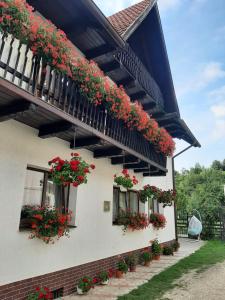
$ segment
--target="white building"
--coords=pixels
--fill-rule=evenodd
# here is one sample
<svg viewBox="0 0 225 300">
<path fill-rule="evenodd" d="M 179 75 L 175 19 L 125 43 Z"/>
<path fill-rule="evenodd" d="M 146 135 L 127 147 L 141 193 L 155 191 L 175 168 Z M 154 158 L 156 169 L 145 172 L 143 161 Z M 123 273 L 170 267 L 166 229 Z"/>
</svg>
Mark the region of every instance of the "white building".
<svg viewBox="0 0 225 300">
<path fill-rule="evenodd" d="M 162 243 L 174 241 L 175 237 L 175 229 L 174 206 L 164 208 L 160 205 L 155 205 L 152 209 L 165 215 L 168 223 L 164 229 L 156 230 L 151 226 L 141 231 L 128 231 L 124 233 L 121 226 L 112 223 L 117 214 L 116 205 L 125 206 L 125 196 L 129 207 L 134 211 L 149 213 L 148 203 L 143 204 L 138 199 L 136 191 L 142 189 L 145 184 L 155 185 L 164 190 L 173 189 L 173 177 L 172 158 L 167 158 L 158 152 L 139 134 L 129 130 L 97 108 L 73 103 L 76 109 L 72 113 L 63 107 L 64 102 L 60 103 L 60 95 L 55 95 L 54 91 L 63 91 L 63 81 L 58 80 L 59 87 L 46 87 L 39 91 L 37 85 L 32 91 L 32 53 L 23 46 L 18 51 L 19 43 L 16 39 L 12 44 L 10 36 L 6 39 L 1 38 L 0 61 L 0 167 L 0 222 L 2 230 L 0 253 L 0 300 L 25 299 L 28 292 L 38 285 L 47 285 L 52 290 L 63 289 L 63 294 L 67 295 L 73 291 L 76 281 L 83 275 L 94 275 L 100 270 L 114 267 L 118 256 L 150 246 L 150 241 L 156 238 Z M 156 119 L 175 138 L 181 138 L 196 146 L 200 146 L 180 116 L 175 95 L 157 7 L 154 1 L 146 0 L 136 5 L 107 19 L 91 0 L 51 1 L 32 0 L 28 1 L 44 16 L 66 32 L 69 38 L 85 57 L 95 60 L 106 74 L 118 84 L 122 83 L 131 99 L 138 99 L 143 105 L 144 109 Z M 94 163 L 96 168 L 88 177 L 88 183 L 70 189 L 69 206 L 74 215 L 71 222 L 70 237 L 63 237 L 54 244 L 46 244 L 37 239 L 29 239 L 30 232 L 21 228 L 21 208 L 25 205 L 57 204 L 51 180 L 47 178 L 49 169 L 48 161 L 57 156 L 69 159 L 74 140 L 76 151 L 89 163 Z M 131 175 L 135 175 L 139 182 L 133 191 L 119 194 L 115 187 L 113 175 L 121 172 L 124 167 L 129 169 Z"/>
</svg>

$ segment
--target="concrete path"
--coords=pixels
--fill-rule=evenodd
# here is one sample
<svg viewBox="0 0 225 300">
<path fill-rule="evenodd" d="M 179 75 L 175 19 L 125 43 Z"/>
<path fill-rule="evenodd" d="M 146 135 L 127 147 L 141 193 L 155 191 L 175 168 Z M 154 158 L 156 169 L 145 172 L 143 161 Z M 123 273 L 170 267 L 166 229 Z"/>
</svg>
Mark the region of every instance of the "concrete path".
<svg viewBox="0 0 225 300">
<path fill-rule="evenodd" d="M 121 279 L 112 278 L 107 286 L 97 286 L 93 289 L 86 295 L 80 296 L 76 294 L 61 298 L 64 300 L 76 300 L 80 299 L 85 300 L 116 300 L 118 296 L 120 296 L 128 293 L 139 286 L 147 282 L 155 275 L 166 269 L 168 267 L 176 263 L 183 258 L 188 256 L 200 248 L 204 243 L 203 241 L 199 241 L 186 239 L 180 239 L 179 241 L 181 245 L 180 250 L 172 256 L 161 256 L 160 261 L 153 261 L 149 267 L 138 266 L 136 272 L 129 272 Z"/>
</svg>

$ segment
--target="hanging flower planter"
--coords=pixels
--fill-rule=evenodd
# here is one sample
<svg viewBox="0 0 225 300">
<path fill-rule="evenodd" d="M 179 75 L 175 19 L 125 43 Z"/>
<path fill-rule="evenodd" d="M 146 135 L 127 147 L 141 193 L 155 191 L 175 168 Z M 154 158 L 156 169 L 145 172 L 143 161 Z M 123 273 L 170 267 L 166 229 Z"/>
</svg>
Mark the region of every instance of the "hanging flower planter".
<svg viewBox="0 0 225 300">
<path fill-rule="evenodd" d="M 152 213 L 150 216 L 150 222 L 153 226 L 154 228 L 159 229 L 165 228 L 166 224 L 166 219 L 164 215 L 157 213 Z"/>
<path fill-rule="evenodd" d="M 172 206 L 174 200 L 175 202 L 176 198 L 176 192 L 177 191 L 173 190 L 164 191 L 154 186 L 146 185 L 145 185 L 142 190 L 139 191 L 139 195 L 140 201 L 144 203 L 150 199 L 152 198 L 156 199 L 159 203 L 163 203 L 163 207 L 170 206 Z"/>
<path fill-rule="evenodd" d="M 142 190 L 139 191 L 139 195 L 140 201 L 144 203 L 150 199 L 151 199 L 156 196 L 158 189 L 157 187 L 148 185 L 145 185 Z"/>
<path fill-rule="evenodd" d="M 95 165 L 91 164 L 90 165 L 84 161 L 78 153 L 71 153 L 72 157 L 70 161 L 61 159 L 60 157 L 57 157 L 49 161 L 49 165 L 52 166 L 50 170 L 52 179 L 55 184 L 58 185 L 68 186 L 72 184 L 75 188 L 76 187 L 84 183 L 87 183 L 87 176 L 90 172 L 91 169 L 95 169 Z"/>
<path fill-rule="evenodd" d="M 34 207 L 30 209 L 29 216 L 32 221 L 31 225 L 32 231 L 30 237 L 32 239 L 37 238 L 43 240 L 47 244 L 54 243 L 55 239 L 60 239 L 63 235 L 68 237 L 69 229 L 68 225 L 71 219 L 71 212 L 65 213 L 61 213 L 58 209 L 54 208 L 44 207 Z"/>
<path fill-rule="evenodd" d="M 135 176 L 131 177 L 127 169 L 125 169 L 122 171 L 122 175 L 119 176 L 115 175 L 114 176 L 114 182 L 120 187 L 121 191 L 127 191 L 127 189 L 129 189 L 133 188 L 133 186 L 138 184 L 138 181 Z"/>
</svg>

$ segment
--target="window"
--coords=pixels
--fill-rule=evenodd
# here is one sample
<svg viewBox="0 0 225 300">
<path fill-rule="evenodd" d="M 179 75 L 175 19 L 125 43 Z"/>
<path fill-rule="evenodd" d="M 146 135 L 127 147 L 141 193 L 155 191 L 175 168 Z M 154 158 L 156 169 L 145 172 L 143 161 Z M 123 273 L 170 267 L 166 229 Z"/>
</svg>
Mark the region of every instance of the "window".
<svg viewBox="0 0 225 300">
<path fill-rule="evenodd" d="M 48 171 L 40 168 L 28 166 L 27 168 L 25 182 L 23 201 L 23 207 L 27 205 L 32 206 L 50 206 L 58 208 L 61 212 L 65 212 L 68 209 L 75 211 L 75 205 L 77 193 L 77 189 L 75 188 L 70 189 L 70 186 L 66 187 L 60 186 L 55 185 L 49 175 L 50 175 Z M 74 225 L 74 216 L 71 221 L 71 225 Z M 23 219 L 23 209 L 21 216 Z"/>
<path fill-rule="evenodd" d="M 151 213 L 159 213 L 159 204 L 157 200 L 155 199 L 149 199 L 148 202 L 148 211 L 149 217 Z"/>
<path fill-rule="evenodd" d="M 138 193 L 135 191 L 121 192 L 119 188 L 115 187 L 113 189 L 113 221 L 115 224 L 116 218 L 117 218 L 119 213 L 121 210 L 125 211 L 128 209 L 132 212 L 139 212 L 139 204 Z"/>
</svg>

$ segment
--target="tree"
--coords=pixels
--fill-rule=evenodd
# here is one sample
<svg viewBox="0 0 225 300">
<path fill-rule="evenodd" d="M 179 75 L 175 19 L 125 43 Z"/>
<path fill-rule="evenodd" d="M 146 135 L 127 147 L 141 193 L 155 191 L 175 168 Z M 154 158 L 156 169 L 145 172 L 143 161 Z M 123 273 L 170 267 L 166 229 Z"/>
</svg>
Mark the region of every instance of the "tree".
<svg viewBox="0 0 225 300">
<path fill-rule="evenodd" d="M 215 164 L 210 168 L 205 168 L 197 164 L 194 168 L 177 173 L 176 178 L 176 186 L 178 198 L 177 203 L 177 209 L 192 212 L 193 208 L 199 210 L 202 216 L 209 219 L 217 220 L 221 207 L 225 205 L 224 189 L 225 181 L 225 173 L 223 170 L 215 168 Z"/>
<path fill-rule="evenodd" d="M 211 166 L 213 169 L 219 170 L 223 170 L 223 163 L 219 162 L 221 161 L 215 160 L 214 160 Z"/>
</svg>

